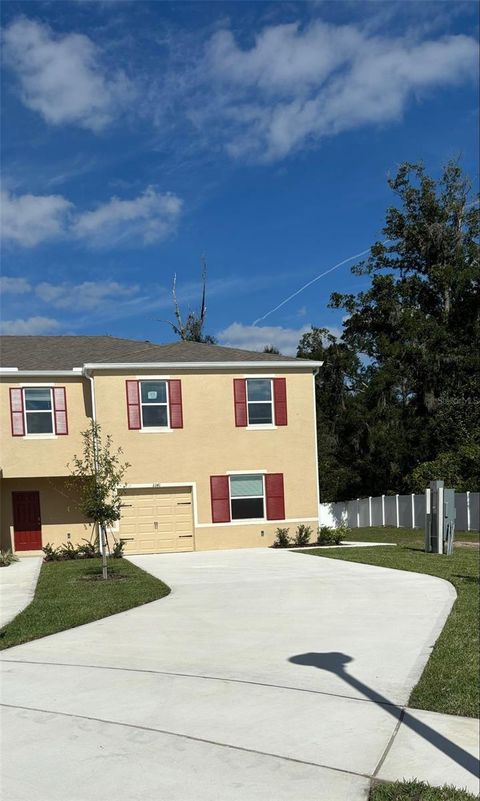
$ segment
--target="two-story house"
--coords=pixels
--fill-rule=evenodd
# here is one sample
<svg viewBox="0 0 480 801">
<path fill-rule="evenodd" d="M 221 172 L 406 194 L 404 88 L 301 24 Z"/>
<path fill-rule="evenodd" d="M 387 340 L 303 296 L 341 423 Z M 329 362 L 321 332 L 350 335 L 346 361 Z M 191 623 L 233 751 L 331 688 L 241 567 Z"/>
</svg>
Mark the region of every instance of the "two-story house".
<svg viewBox="0 0 480 801">
<path fill-rule="evenodd" d="M 123 451 L 123 458 L 130 464 L 123 489 L 122 517 L 112 535 L 126 539 L 126 553 L 182 551 L 272 545 L 277 526 L 294 528 L 301 522 L 317 527 L 319 509 L 314 376 L 322 363 L 276 355 L 189 342 L 162 345 L 103 336 L 6 336 L 1 338 L 0 400 L 1 448 L 1 547 L 36 553 L 47 543 L 79 542 L 92 534 L 91 525 L 81 517 L 75 496 L 65 485 L 73 455 L 82 453 L 82 433 L 94 419 Z"/>
</svg>

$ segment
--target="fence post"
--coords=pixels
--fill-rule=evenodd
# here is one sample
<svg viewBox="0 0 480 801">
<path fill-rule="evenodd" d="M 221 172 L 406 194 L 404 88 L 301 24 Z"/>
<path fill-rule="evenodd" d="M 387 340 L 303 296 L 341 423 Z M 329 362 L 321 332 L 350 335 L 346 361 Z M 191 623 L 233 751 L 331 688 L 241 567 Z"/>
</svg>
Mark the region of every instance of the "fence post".
<svg viewBox="0 0 480 801">
<path fill-rule="evenodd" d="M 412 492 L 411 499 L 411 505 L 412 523 L 412 528 L 415 528 L 415 496 Z"/>
<path fill-rule="evenodd" d="M 372 525 L 372 496 L 369 496 L 369 527 L 373 526 Z"/>
<path fill-rule="evenodd" d="M 381 499 L 382 523 L 383 528 L 385 525 L 385 496 L 386 495 L 382 494 Z"/>
<path fill-rule="evenodd" d="M 470 493 L 468 490 L 466 493 L 466 509 L 467 527 L 467 531 L 470 531 L 470 526 L 471 522 L 470 515 Z"/>
<path fill-rule="evenodd" d="M 360 526 L 360 500 L 361 499 L 357 498 L 357 506 L 356 521 L 357 523 L 356 527 L 359 528 Z"/>
<path fill-rule="evenodd" d="M 397 528 L 400 527 L 399 514 L 399 496 L 397 493 L 395 497 L 396 501 L 396 526 Z"/>
</svg>

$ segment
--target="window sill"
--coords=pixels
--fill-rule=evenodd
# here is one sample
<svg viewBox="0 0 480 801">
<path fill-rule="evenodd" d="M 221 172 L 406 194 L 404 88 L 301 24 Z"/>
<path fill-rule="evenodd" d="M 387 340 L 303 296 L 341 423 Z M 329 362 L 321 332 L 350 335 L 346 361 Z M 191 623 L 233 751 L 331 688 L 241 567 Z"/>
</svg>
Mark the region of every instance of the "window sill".
<svg viewBox="0 0 480 801">
<path fill-rule="evenodd" d="M 154 433 L 173 433 L 174 429 L 172 429 L 168 427 L 146 427 L 148 428 L 143 428 L 138 430 L 140 434 L 141 433 L 145 434 Z"/>
<path fill-rule="evenodd" d="M 246 426 L 247 431 L 248 430 L 272 430 L 277 428 L 278 427 L 274 424 L 250 424 Z"/>
<path fill-rule="evenodd" d="M 22 439 L 27 440 L 53 439 L 57 439 L 58 435 L 51 433 L 53 434 L 27 434 L 22 437 Z"/>
</svg>

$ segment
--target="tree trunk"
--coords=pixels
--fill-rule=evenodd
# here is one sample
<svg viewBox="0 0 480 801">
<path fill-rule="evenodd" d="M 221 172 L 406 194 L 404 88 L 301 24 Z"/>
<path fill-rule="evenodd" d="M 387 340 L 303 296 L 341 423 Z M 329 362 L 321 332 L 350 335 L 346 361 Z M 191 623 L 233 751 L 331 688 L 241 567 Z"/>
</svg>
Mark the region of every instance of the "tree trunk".
<svg viewBox="0 0 480 801">
<path fill-rule="evenodd" d="M 102 545 L 101 549 L 102 557 L 102 575 L 103 579 L 108 579 L 107 552 L 106 554 L 107 548 L 105 527 L 101 524 L 100 529 L 101 545 Z"/>
</svg>

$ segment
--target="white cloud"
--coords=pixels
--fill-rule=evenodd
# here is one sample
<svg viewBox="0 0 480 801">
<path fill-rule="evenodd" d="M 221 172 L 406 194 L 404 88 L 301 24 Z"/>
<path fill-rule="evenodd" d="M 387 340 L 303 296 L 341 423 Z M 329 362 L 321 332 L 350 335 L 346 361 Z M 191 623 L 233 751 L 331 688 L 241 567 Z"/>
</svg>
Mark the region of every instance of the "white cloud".
<svg viewBox="0 0 480 801">
<path fill-rule="evenodd" d="M 56 319 L 40 316 L 35 316 L 25 319 L 5 320 L 0 323 L 0 329 L 4 335 L 36 335 L 52 333 L 60 328 L 60 324 Z"/>
<path fill-rule="evenodd" d="M 32 287 L 26 279 L 7 276 L 0 276 L 0 291 L 4 294 L 25 294 L 31 291 Z"/>
<path fill-rule="evenodd" d="M 77 33 L 61 35 L 55 34 L 47 25 L 22 17 L 10 24 L 3 33 L 5 62 L 15 71 L 19 82 L 21 99 L 27 107 L 41 114 L 47 122 L 54 125 L 65 124 L 76 124 L 96 132 L 106 127 L 126 104 L 134 99 L 134 89 L 123 73 L 107 74 L 107 68 L 102 65 L 98 48 L 87 36 Z"/>
<path fill-rule="evenodd" d="M 86 241 L 93 246 L 102 247 L 113 244 L 119 244 L 132 239 L 138 239 L 148 244 L 165 239 L 174 232 L 182 209 L 182 200 L 173 193 L 158 193 L 153 186 L 149 186 L 141 195 L 132 200 L 122 200 L 115 197 L 93 211 L 89 211 L 79 214 L 72 229 L 75 236 Z"/>
<path fill-rule="evenodd" d="M 174 233 L 182 210 L 182 200 L 173 193 L 160 193 L 150 186 L 141 195 L 131 200 L 123 200 L 115 197 L 91 211 L 78 212 L 70 201 L 59 195 L 34 196 L 30 194 L 15 196 L 6 191 L 1 193 L 0 220 L 3 241 L 31 248 L 46 241 L 63 237 L 74 238 L 92 247 L 103 247 L 116 246 L 134 242 L 146 245 L 163 240 Z"/>
<path fill-rule="evenodd" d="M 53 195 L 39 196 L 28 194 L 16 197 L 7 191 L 2 191 L 0 197 L 0 218 L 2 237 L 4 241 L 18 244 L 27 247 L 32 247 L 43 241 L 60 237 L 65 233 L 67 223 L 72 204 L 61 195 Z"/>
<path fill-rule="evenodd" d="M 476 77 L 478 46 L 474 38 L 463 35 L 447 36 L 437 40 L 423 41 L 409 37 L 393 38 L 372 35 L 352 25 L 336 26 L 317 21 L 304 29 L 298 24 L 270 26 L 256 36 L 254 45 L 248 49 L 239 47 L 230 31 L 222 30 L 213 35 L 207 46 L 204 67 L 210 85 L 192 119 L 200 126 L 206 126 L 214 116 L 228 152 L 235 158 L 252 158 L 265 161 L 280 159 L 296 149 L 318 143 L 321 138 L 364 125 L 394 122 L 400 118 L 413 98 L 421 99 L 423 94 L 441 86 L 456 85 Z"/>
<path fill-rule="evenodd" d="M 235 321 L 216 335 L 219 341 L 223 345 L 251 350 L 262 351 L 266 345 L 274 345 L 282 353 L 286 355 L 295 355 L 299 341 L 302 335 L 310 330 L 311 325 L 305 325 L 298 329 L 286 328 L 279 326 L 263 326 L 245 325 Z"/>
<path fill-rule="evenodd" d="M 115 304 L 136 295 L 139 289 L 138 285 L 123 285 L 114 281 L 91 281 L 78 284 L 64 282 L 57 284 L 42 282 L 36 286 L 35 293 L 40 299 L 58 309 L 85 310 L 97 309 L 103 305 Z"/>
</svg>

